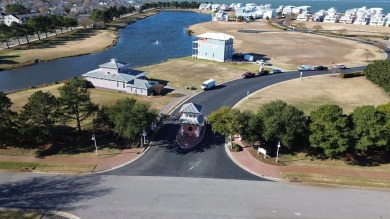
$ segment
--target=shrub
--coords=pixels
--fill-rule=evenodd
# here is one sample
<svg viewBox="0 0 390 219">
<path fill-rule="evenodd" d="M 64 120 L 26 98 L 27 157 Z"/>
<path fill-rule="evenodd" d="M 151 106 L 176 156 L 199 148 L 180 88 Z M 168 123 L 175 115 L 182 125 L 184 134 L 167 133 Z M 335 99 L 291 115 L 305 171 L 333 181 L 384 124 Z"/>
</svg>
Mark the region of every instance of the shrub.
<svg viewBox="0 0 390 219">
<path fill-rule="evenodd" d="M 237 152 L 242 150 L 241 146 L 237 144 L 233 144 L 232 148 L 233 150 L 233 151 Z"/>
<path fill-rule="evenodd" d="M 164 85 L 162 84 L 158 84 L 154 85 L 152 89 L 152 93 L 155 95 L 159 95 L 163 94 L 164 89 Z"/>
<path fill-rule="evenodd" d="M 359 71 L 360 72 L 353 72 L 345 73 L 341 73 L 340 76 L 342 78 L 350 78 L 364 76 L 364 73 Z"/>
</svg>

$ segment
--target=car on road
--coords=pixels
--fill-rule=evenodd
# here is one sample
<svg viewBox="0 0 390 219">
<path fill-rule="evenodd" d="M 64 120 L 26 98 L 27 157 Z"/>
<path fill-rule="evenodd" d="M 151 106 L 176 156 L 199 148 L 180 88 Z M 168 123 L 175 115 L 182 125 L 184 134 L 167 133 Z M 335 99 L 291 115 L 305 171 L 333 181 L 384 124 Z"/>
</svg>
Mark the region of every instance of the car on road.
<svg viewBox="0 0 390 219">
<path fill-rule="evenodd" d="M 312 69 L 313 68 L 309 65 L 302 65 L 298 67 L 298 70 L 301 71 L 311 71 Z"/>
<path fill-rule="evenodd" d="M 270 71 L 270 74 L 282 73 L 283 72 L 279 69 L 274 69 Z"/>
<path fill-rule="evenodd" d="M 342 64 L 336 64 L 332 66 L 339 69 L 346 69 L 347 68 L 346 65 Z"/>
<path fill-rule="evenodd" d="M 244 78 L 254 78 L 256 75 L 253 73 L 249 72 L 245 72 L 244 75 L 243 73 L 241 77 Z"/>
<path fill-rule="evenodd" d="M 317 66 L 313 68 L 315 69 L 313 70 L 319 71 L 328 70 L 328 67 L 324 66 Z"/>
</svg>

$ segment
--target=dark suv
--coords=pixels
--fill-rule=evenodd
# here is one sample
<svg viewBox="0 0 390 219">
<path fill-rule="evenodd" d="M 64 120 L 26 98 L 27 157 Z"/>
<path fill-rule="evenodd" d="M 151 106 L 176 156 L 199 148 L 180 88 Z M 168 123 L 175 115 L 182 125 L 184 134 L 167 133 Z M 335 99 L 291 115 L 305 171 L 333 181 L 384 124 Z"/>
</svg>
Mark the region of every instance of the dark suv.
<svg viewBox="0 0 390 219">
<path fill-rule="evenodd" d="M 241 77 L 244 78 L 251 78 L 255 77 L 255 74 L 250 72 L 245 72 L 244 75 L 243 73 Z"/>
<path fill-rule="evenodd" d="M 328 70 L 328 67 L 324 66 L 317 66 L 313 69 L 317 71 Z"/>
</svg>

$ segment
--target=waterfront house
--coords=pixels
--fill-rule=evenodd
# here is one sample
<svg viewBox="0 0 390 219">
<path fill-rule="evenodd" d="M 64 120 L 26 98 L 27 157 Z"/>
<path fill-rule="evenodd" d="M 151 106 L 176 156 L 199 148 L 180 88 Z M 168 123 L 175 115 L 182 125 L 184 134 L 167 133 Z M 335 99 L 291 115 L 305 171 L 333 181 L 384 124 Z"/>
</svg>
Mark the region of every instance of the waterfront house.
<svg viewBox="0 0 390 219">
<path fill-rule="evenodd" d="M 353 24 L 362 25 L 368 25 L 369 21 L 370 21 L 370 17 L 368 15 L 364 14 L 364 15 L 357 16 L 357 17 Z"/>
<path fill-rule="evenodd" d="M 147 80 L 146 76 L 146 72 L 130 69 L 128 67 L 127 63 L 117 61 L 117 59 L 113 58 L 109 62 L 99 65 L 99 68 L 88 72 L 82 75 L 91 85 L 95 87 L 108 89 L 145 96 L 149 95 L 154 86 L 158 83 L 151 81 Z"/>
<path fill-rule="evenodd" d="M 199 6 L 199 10 L 212 10 L 212 4 L 208 3 L 201 3 Z"/>
<path fill-rule="evenodd" d="M 341 23 L 350 24 L 354 23 L 354 22 L 356 18 L 356 9 L 350 9 L 345 12 L 343 16 L 342 15 L 339 21 Z"/>
<path fill-rule="evenodd" d="M 308 21 L 311 17 L 312 15 L 306 11 L 301 12 L 303 13 L 298 14 L 297 18 L 295 19 L 298 21 Z"/>
<path fill-rule="evenodd" d="M 324 19 L 327 14 L 327 11 L 323 10 L 321 10 L 317 12 L 312 15 L 310 20 L 314 22 L 323 22 Z"/>
<path fill-rule="evenodd" d="M 388 17 L 387 17 L 383 14 L 374 14 L 376 15 L 372 15 L 370 19 L 369 25 L 374 26 L 385 26 L 386 22 L 387 24 Z"/>
<path fill-rule="evenodd" d="M 230 35 L 222 33 L 214 33 L 209 32 L 196 36 L 198 38 L 193 42 L 192 51 L 192 58 L 206 59 L 221 62 L 228 60 L 232 60 L 234 52 L 233 44 L 234 42 L 234 37 Z"/>
<path fill-rule="evenodd" d="M 228 21 L 229 19 L 229 17 L 227 13 L 221 10 L 216 13 L 212 15 L 212 21 Z"/>
<path fill-rule="evenodd" d="M 179 119 L 180 129 L 179 131 L 181 135 L 185 135 L 195 137 L 199 137 L 202 129 L 203 129 L 205 125 L 204 122 L 204 115 L 201 114 L 203 107 L 202 105 L 192 103 L 188 103 L 183 105 L 179 111 L 181 115 Z"/>
<path fill-rule="evenodd" d="M 324 18 L 323 22 L 330 23 L 338 23 L 341 17 L 340 14 L 338 14 L 336 9 L 334 8 L 330 8 L 329 10 L 328 8 L 327 14 Z"/>
</svg>

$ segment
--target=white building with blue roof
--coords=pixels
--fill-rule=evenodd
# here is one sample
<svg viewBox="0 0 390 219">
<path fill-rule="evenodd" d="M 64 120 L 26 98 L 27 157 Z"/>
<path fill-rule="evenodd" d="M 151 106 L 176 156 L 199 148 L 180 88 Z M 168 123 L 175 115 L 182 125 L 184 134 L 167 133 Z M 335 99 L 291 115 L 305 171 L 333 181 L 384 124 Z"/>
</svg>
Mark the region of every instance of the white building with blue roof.
<svg viewBox="0 0 390 219">
<path fill-rule="evenodd" d="M 156 83 L 152 81 L 147 80 L 146 76 L 146 72 L 130 69 L 128 67 L 127 63 L 117 61 L 117 59 L 113 58 L 109 62 L 99 65 L 99 68 L 88 72 L 81 75 L 95 87 L 103 88 L 108 89 L 115 90 L 123 92 L 146 96 L 150 94 L 151 90 Z"/>
</svg>

